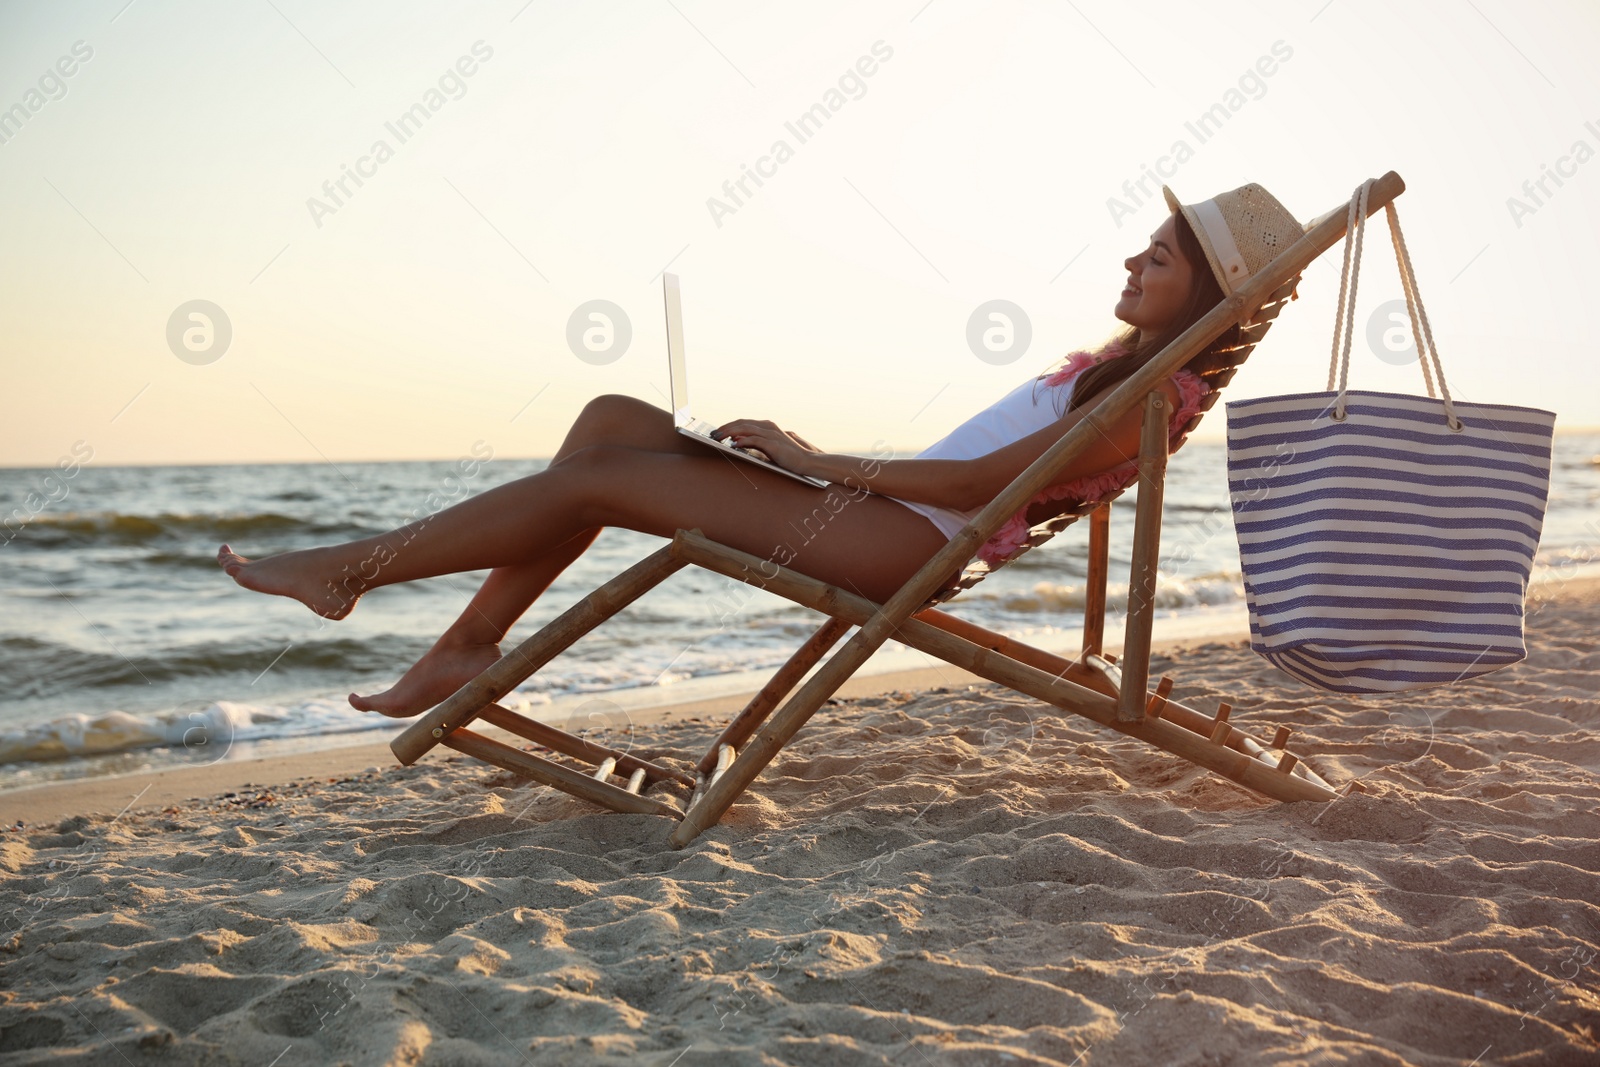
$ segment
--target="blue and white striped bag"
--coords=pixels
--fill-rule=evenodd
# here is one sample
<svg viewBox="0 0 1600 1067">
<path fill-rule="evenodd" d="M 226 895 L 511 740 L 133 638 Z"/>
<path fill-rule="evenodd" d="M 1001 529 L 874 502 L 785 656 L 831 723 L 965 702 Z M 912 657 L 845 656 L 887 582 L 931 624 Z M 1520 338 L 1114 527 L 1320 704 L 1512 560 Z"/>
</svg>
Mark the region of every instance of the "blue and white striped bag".
<svg viewBox="0 0 1600 1067">
<path fill-rule="evenodd" d="M 1392 203 L 1388 213 L 1429 397 L 1346 390 L 1350 339 L 1342 285 L 1333 362 L 1342 366 L 1337 393 L 1330 373 L 1329 391 L 1228 402 L 1228 468 L 1253 649 L 1282 670 L 1312 686 L 1344 693 L 1381 693 L 1443 685 L 1508 666 L 1525 658 L 1522 609 L 1547 501 L 1554 413 L 1537 409 L 1454 401 L 1449 397 Z M 1364 185 L 1351 204 L 1357 274 L 1366 198 Z M 1436 400 L 1423 345 L 1425 338 L 1443 396 Z M 1352 277 L 1347 308 L 1353 319 L 1355 287 Z M 1345 271 L 1350 278 L 1351 244 L 1347 237 Z M 1342 359 L 1338 323 L 1346 323 Z"/>
</svg>

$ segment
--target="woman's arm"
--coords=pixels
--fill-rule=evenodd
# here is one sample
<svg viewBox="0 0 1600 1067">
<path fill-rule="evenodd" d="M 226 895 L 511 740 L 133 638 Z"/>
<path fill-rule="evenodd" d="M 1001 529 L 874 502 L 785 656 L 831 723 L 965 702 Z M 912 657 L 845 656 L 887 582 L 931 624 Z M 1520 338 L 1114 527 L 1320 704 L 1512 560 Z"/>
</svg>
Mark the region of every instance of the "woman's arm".
<svg viewBox="0 0 1600 1067">
<path fill-rule="evenodd" d="M 1093 406 L 1071 412 L 1047 427 L 982 456 L 968 460 L 932 459 L 882 459 L 825 453 L 766 421 L 738 420 L 718 429 L 739 446 L 757 448 L 786 469 L 888 496 L 965 511 L 983 507 L 1093 410 Z M 1071 463 L 1060 482 L 1097 474 L 1135 459 L 1138 451 L 1143 406 L 1136 406 L 1110 425 Z M 1170 379 L 1158 385 L 1172 406 L 1180 402 L 1177 389 Z"/>
</svg>

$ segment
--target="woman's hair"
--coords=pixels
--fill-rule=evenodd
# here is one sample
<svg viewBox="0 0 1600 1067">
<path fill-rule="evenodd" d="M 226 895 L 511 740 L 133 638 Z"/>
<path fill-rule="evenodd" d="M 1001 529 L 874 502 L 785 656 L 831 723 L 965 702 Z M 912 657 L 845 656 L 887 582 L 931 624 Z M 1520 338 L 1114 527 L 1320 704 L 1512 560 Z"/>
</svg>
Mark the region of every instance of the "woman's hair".
<svg viewBox="0 0 1600 1067">
<path fill-rule="evenodd" d="M 1174 320 L 1157 334 L 1147 334 L 1132 326 L 1125 326 L 1106 341 L 1098 351 L 1103 351 L 1115 344 L 1126 350 L 1125 354 L 1090 367 L 1076 377 L 1067 411 L 1075 410 L 1100 395 L 1109 391 L 1140 369 L 1223 299 L 1221 288 L 1208 264 L 1204 251 L 1186 218 L 1180 213 L 1174 213 L 1179 253 L 1194 269 L 1188 299 Z M 1242 342 L 1241 328 L 1235 323 L 1185 364 L 1186 369 L 1204 375 L 1226 364 L 1225 354 Z"/>
</svg>

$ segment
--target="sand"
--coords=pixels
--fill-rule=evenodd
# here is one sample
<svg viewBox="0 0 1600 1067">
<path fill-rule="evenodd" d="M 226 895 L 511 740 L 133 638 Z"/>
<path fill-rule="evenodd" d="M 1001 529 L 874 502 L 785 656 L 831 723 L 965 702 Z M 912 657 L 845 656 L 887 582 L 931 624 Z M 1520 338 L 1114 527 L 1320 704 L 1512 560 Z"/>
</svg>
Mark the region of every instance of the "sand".
<svg viewBox="0 0 1600 1067">
<path fill-rule="evenodd" d="M 190 801 L 179 779 L 120 813 L 114 796 L 33 793 L 28 812 L 49 817 L 0 834 L 0 1062 L 24 1064 L 758 1064 L 1592 1064 L 1600 1061 L 1600 583 L 1569 581 L 1530 605 L 1528 661 L 1468 683 L 1381 699 L 1353 699 L 1304 688 L 1230 639 L 1164 649 L 1155 666 L 1179 679 L 1175 696 L 1208 710 L 1230 699 L 1236 725 L 1295 727 L 1295 748 L 1336 785 L 1360 777 L 1367 791 L 1324 805 L 1272 803 L 1171 757 L 983 682 L 856 696 L 825 708 L 720 826 L 680 852 L 667 847 L 668 820 L 611 814 L 460 757 L 436 754 L 410 770 L 350 749 L 290 778 L 261 772 Z M 670 760 L 697 756 L 725 713 L 637 725 L 634 750 Z"/>
</svg>

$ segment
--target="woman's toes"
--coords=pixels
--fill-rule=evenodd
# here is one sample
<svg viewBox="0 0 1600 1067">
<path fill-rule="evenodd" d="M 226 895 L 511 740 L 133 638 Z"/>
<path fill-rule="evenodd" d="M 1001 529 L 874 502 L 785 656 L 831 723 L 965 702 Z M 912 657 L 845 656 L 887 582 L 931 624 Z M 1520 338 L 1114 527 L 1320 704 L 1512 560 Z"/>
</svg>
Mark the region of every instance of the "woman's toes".
<svg viewBox="0 0 1600 1067">
<path fill-rule="evenodd" d="M 433 706 L 434 701 L 425 703 L 414 696 L 409 700 L 400 691 L 404 684 L 404 680 L 393 688 L 368 697 L 355 693 L 349 694 L 348 701 L 352 707 L 364 712 L 374 712 L 393 717 L 401 718 L 415 715 Z"/>
</svg>

